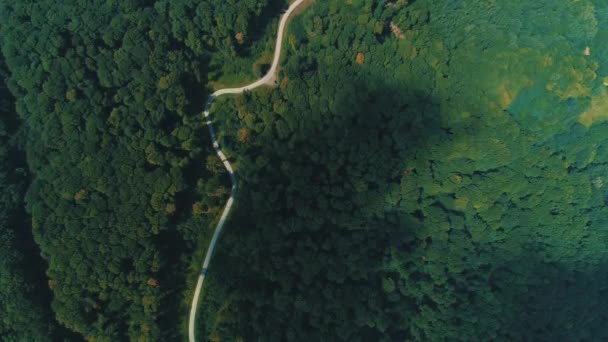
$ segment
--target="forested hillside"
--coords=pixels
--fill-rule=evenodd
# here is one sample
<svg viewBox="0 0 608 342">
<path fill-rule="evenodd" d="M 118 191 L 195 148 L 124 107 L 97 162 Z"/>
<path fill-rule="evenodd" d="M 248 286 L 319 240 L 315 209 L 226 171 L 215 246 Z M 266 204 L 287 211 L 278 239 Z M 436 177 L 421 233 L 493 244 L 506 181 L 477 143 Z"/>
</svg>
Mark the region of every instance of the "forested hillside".
<svg viewBox="0 0 608 342">
<path fill-rule="evenodd" d="M 472 0 L 453 2 L 431 1 L 352 1 L 318 1 L 292 24 L 280 87 L 215 104 L 222 146 L 233 157 L 240 180 L 240 206 L 224 236 L 216 261 L 221 267 L 211 268 L 200 329 L 211 340 L 251 340 L 262 335 L 266 340 L 423 341 L 575 341 L 608 339 L 606 304 L 608 243 L 605 166 L 608 161 L 606 112 L 608 4 L 598 1 L 491 2 Z"/>
<path fill-rule="evenodd" d="M 608 238 L 607 179 L 608 151 L 608 2 L 597 0 L 532 1 L 318 0 L 291 22 L 286 37 L 278 87 L 215 99 L 212 110 L 220 143 L 239 176 L 239 193 L 202 292 L 198 336 L 211 341 L 596 341 L 608 340 Z M 215 154 L 201 114 L 207 95 L 217 88 L 245 83 L 264 73 L 270 60 L 278 16 L 288 3 L 283 0 L 91 0 L 0 0 L 0 44 L 7 77 L 0 87 L 0 340 L 180 341 L 202 253 L 230 190 L 230 181 Z"/>
<path fill-rule="evenodd" d="M 0 313 L 0 338 L 4 341 L 49 341 L 59 333 L 50 308 L 50 292 L 46 286 L 45 265 L 33 240 L 24 207 L 23 199 L 29 178 L 22 143 L 23 137 L 14 107 L 14 100 L 6 87 L 4 80 L 6 75 L 3 64 L 0 58 L 0 252 Z"/>
<path fill-rule="evenodd" d="M 90 340 L 105 341 L 179 339 L 179 323 L 187 309 L 181 306 L 186 277 L 193 250 L 222 205 L 226 193 L 221 166 L 210 159 L 208 137 L 199 116 L 206 93 L 209 70 L 219 75 L 224 71 L 209 65 L 215 55 L 236 56 L 239 48 L 244 59 L 251 50 L 238 44 L 254 46 L 246 37 L 261 36 L 266 23 L 259 16 L 266 11 L 273 13 L 282 2 L 255 1 L 235 2 L 151 1 L 0 1 L 2 52 L 11 75 L 9 85 L 16 98 L 16 109 L 27 128 L 26 147 L 30 171 L 21 171 L 24 177 L 34 175 L 27 196 L 27 205 L 34 237 L 48 263 L 48 286 L 54 294 L 53 307 L 56 317 L 63 325 Z M 17 195 L 22 194 L 24 184 L 18 184 Z"/>
</svg>

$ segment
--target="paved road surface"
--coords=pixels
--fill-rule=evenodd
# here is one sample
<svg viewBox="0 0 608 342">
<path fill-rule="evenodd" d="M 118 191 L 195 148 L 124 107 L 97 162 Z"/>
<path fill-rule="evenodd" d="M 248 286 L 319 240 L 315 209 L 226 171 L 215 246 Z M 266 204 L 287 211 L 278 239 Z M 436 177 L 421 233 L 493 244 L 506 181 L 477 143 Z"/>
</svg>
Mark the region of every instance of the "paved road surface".
<svg viewBox="0 0 608 342">
<path fill-rule="evenodd" d="M 268 85 L 272 86 L 276 85 L 277 74 L 277 70 L 280 58 L 286 24 L 291 14 L 294 10 L 305 2 L 305 0 L 297 0 L 292 4 L 281 18 L 276 39 L 273 61 L 270 68 L 265 76 L 258 80 L 248 85 L 238 88 L 228 88 L 219 90 L 210 95 L 207 102 L 204 113 L 211 136 L 213 146 L 217 154 L 223 163 L 230 176 L 232 184 L 231 194 L 225 206 L 210 243 L 198 279 L 191 307 L 189 319 L 189 342 L 195 342 L 196 315 L 200 294 L 205 277 L 218 240 L 231 209 L 234 202 L 237 191 L 237 180 L 233 169 L 230 163 L 222 151 L 217 141 L 213 123 L 209 116 L 210 110 L 212 103 L 216 97 L 227 94 L 240 94 L 246 91 L 251 90 L 264 85 Z"/>
</svg>

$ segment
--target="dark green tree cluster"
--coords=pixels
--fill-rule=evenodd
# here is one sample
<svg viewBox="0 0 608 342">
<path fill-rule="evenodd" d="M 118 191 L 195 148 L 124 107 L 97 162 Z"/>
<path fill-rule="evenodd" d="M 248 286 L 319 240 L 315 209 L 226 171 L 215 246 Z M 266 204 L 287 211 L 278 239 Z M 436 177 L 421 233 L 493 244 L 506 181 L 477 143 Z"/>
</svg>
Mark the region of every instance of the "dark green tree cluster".
<svg viewBox="0 0 608 342">
<path fill-rule="evenodd" d="M 538 341 L 607 340 L 608 262 L 607 198 L 608 132 L 608 3 L 599 0 L 551 1 L 318 0 L 289 25 L 278 87 L 220 99 L 212 104 L 220 142 L 239 175 L 239 195 L 203 291 L 199 335 L 208 340 L 319 341 Z M 230 181 L 212 148 L 200 113 L 211 88 L 242 81 L 265 72 L 274 42 L 277 19 L 287 0 L 114 1 L 0 0 L 0 47 L 10 75 L 5 81 L 15 100 L 0 83 L 0 317 L 0 340 L 57 340 L 65 334 L 54 320 L 90 341 L 179 340 L 199 262 L 190 258 L 195 250 L 201 252 L 229 193 Z"/>
<path fill-rule="evenodd" d="M 33 240 L 24 206 L 24 197 L 29 178 L 22 143 L 23 131 L 19 129 L 19 123 L 14 107 L 14 101 L 4 83 L 5 71 L 0 64 L 0 252 L 0 340 L 5 341 L 50 341 L 53 336 L 60 337 L 50 306 L 50 292 L 46 286 L 45 265 Z"/>
<path fill-rule="evenodd" d="M 270 64 L 276 35 L 276 23 L 280 13 L 287 5 L 287 0 L 244 0 L 210 1 L 180 0 L 176 1 L 163 0 L 156 2 L 154 6 L 159 12 L 169 18 L 173 36 L 189 48 L 198 53 L 213 52 L 206 55 L 209 59 L 208 81 L 219 81 L 218 86 L 235 83 L 242 83 L 259 75 L 262 71 L 262 66 Z"/>
<path fill-rule="evenodd" d="M 209 339 L 320 340 L 371 341 L 602 340 L 608 338 L 605 313 L 608 251 L 606 172 L 606 94 L 604 57 L 608 49 L 600 40 L 608 34 L 608 5 L 599 1 L 559 2 L 495 2 L 373 1 L 317 1 L 293 26 L 287 38 L 291 43 L 279 88 L 217 103 L 214 110 L 220 121 L 221 143 L 232 157 L 241 181 L 238 210 L 226 232 L 216 264 L 211 270 L 200 329 Z M 565 15 L 546 19 L 548 10 Z"/>
<path fill-rule="evenodd" d="M 192 250 L 223 205 L 228 180 L 213 159 L 207 133 L 199 115 L 205 98 L 207 62 L 213 53 L 191 44 L 198 37 L 188 36 L 180 27 L 173 9 L 182 3 L 139 1 L 47 1 L 0 1 L 0 32 L 3 54 L 11 76 L 8 83 L 16 99 L 16 109 L 27 130 L 26 147 L 30 171 L 18 171 L 34 177 L 26 198 L 34 237 L 48 263 L 48 285 L 54 293 L 53 307 L 57 319 L 67 327 L 88 339 L 101 341 L 174 339 L 180 334 L 178 321 L 185 316 L 181 298 Z M 265 5 L 249 3 L 243 8 L 219 2 L 218 14 L 238 7 L 238 25 L 233 29 L 244 30 Z M 225 24 L 209 16 L 196 33 L 209 36 L 233 26 L 232 13 L 225 12 Z M 24 184 L 18 183 L 15 199 L 22 193 Z"/>
</svg>

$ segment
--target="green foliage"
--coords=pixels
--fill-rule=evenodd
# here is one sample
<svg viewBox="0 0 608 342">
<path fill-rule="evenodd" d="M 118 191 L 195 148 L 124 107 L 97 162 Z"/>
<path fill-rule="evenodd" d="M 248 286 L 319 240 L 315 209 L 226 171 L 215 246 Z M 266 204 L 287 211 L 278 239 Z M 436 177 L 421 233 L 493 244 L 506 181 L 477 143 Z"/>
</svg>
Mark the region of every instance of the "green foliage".
<svg viewBox="0 0 608 342">
<path fill-rule="evenodd" d="M 46 286 L 46 279 L 44 275 L 44 263 L 39 256 L 39 252 L 32 238 L 28 220 L 24 210 L 23 200 L 28 180 L 28 175 L 21 143 L 24 131 L 19 129 L 19 123 L 14 108 L 14 100 L 5 86 L 3 64 L 0 59 L 0 252 L 0 313 L 0 336 L 3 341 L 50 341 L 54 338 L 60 338 L 64 333 L 58 326 L 53 317 L 50 306 L 50 294 Z"/>
<path fill-rule="evenodd" d="M 418 1 L 331 0 L 317 1 L 289 26 L 278 87 L 214 101 L 213 111 L 222 148 L 233 161 L 239 177 L 239 198 L 205 285 L 199 335 L 211 340 L 364 341 L 606 340 L 607 224 L 605 167 L 608 163 L 605 78 L 608 74 L 608 4 L 597 0 L 563 1 Z M 242 81 L 262 73 L 269 62 L 279 12 L 288 4 L 285 0 L 171 1 L 0 1 L 0 46 L 11 76 L 6 80 L 17 101 L 0 105 L 0 249 L 6 251 L 0 259 L 0 338 L 37 341 L 64 336 L 52 318 L 91 341 L 178 340 L 187 310 L 179 295 L 189 300 L 193 249 L 201 250 L 229 192 L 229 179 L 211 147 L 200 113 L 208 89 Z M 20 247 L 30 230 L 48 265 L 46 280 L 35 246 Z M 34 178 L 25 199 L 31 222 L 22 208 L 29 175 Z M 52 289 L 52 314 L 45 301 L 44 288 Z M 13 119 L 16 110 L 23 125 L 19 131 Z"/>
<path fill-rule="evenodd" d="M 181 43 L 201 57 L 208 61 L 208 80 L 217 88 L 223 86 L 234 86 L 242 84 L 258 76 L 255 72 L 256 66 L 273 47 L 276 36 L 276 19 L 288 1 L 282 0 L 234 0 L 222 1 L 164 0 L 155 2 L 154 7 L 158 13 L 168 18 L 172 36 Z"/>
<path fill-rule="evenodd" d="M 240 182 L 239 208 L 225 234 L 216 266 L 211 269 L 200 330 L 211 339 L 320 340 L 376 341 L 599 340 L 607 338 L 604 285 L 606 281 L 605 177 L 602 171 L 608 161 L 604 140 L 608 127 L 599 120 L 589 124 L 578 117 L 603 100 L 601 78 L 597 77 L 604 48 L 592 43 L 608 24 L 606 6 L 597 2 L 488 3 L 483 1 L 437 2 L 419 0 L 408 5 L 370 1 L 319 1 L 294 22 L 293 39 L 283 67 L 281 88 L 255 92 L 215 107 L 221 143 L 237 160 Z M 546 19 L 545 6 L 564 16 Z M 238 131 L 248 130 L 247 143 L 240 141 Z M 390 28 L 391 21 L 400 29 L 403 39 Z M 590 45 L 591 56 L 584 56 L 585 46 Z M 363 63 L 355 57 L 361 52 L 365 57 Z"/>
<path fill-rule="evenodd" d="M 53 291 L 53 306 L 57 319 L 67 327 L 88 339 L 101 341 L 173 339 L 179 336 L 178 321 L 182 319 L 180 293 L 186 287 L 185 278 L 192 250 L 223 204 L 225 193 L 221 191 L 227 179 L 206 170 L 204 162 L 212 150 L 199 116 L 205 91 L 207 64 L 202 52 L 185 46 L 160 2 L 153 7 L 145 1 L 61 1 L 0 2 L 2 52 L 11 73 L 9 85 L 16 98 L 16 108 L 27 129 L 26 145 L 29 168 L 35 177 L 27 195 L 27 207 L 30 212 L 33 234 L 48 264 L 49 285 Z M 199 205 L 194 217 L 195 202 Z"/>
</svg>

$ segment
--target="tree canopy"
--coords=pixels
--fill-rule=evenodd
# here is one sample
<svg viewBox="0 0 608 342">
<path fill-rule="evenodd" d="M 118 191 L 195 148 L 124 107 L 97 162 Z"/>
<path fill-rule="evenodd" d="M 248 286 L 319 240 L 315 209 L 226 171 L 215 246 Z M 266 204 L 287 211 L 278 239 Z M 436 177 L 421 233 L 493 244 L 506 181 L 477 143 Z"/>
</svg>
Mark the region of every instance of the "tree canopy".
<svg viewBox="0 0 608 342">
<path fill-rule="evenodd" d="M 288 24 L 277 87 L 217 98 L 211 107 L 220 143 L 239 176 L 239 193 L 204 287 L 197 334 L 206 340 L 321 341 L 575 341 L 608 339 L 607 314 L 608 240 L 606 199 L 608 64 L 608 3 L 597 0 L 561 1 L 318 0 Z M 213 89 L 244 83 L 262 74 L 270 63 L 278 18 L 288 1 L 279 0 L 136 0 L 114 1 L 0 0 L 0 47 L 6 68 L 0 90 L 0 339 L 8 341 L 74 339 L 97 341 L 168 341 L 184 339 L 185 321 L 202 255 L 230 190 L 230 180 L 211 145 L 201 111 Z"/>
<path fill-rule="evenodd" d="M 27 161 L 33 178 L 26 199 L 34 237 L 48 263 L 48 285 L 54 293 L 53 307 L 56 317 L 63 325 L 91 340 L 170 339 L 180 335 L 178 323 L 181 318 L 181 298 L 192 251 L 202 237 L 201 228 L 208 225 L 223 204 L 226 178 L 217 169 L 204 166 L 212 150 L 199 115 L 206 91 L 210 56 L 233 49 L 232 32 L 253 33 L 248 27 L 270 5 L 266 2 L 245 2 L 246 6 L 217 2 L 201 4 L 197 16 L 191 16 L 193 2 L 105 1 L 40 1 L 0 2 L 2 51 L 11 75 L 7 82 L 16 98 L 15 108 L 27 128 L 26 136 Z M 192 45 L 201 37 L 215 37 L 217 44 Z M 209 5 L 226 20 L 206 16 Z"/>
<path fill-rule="evenodd" d="M 1 58 L 0 61 L 0 249 L 2 253 L 0 257 L 0 310 L 2 314 L 0 320 L 0 338 L 4 341 L 49 341 L 56 339 L 70 337 L 69 333 L 60 328 L 55 320 L 50 307 L 50 292 L 46 283 L 44 262 L 40 257 L 40 252 L 33 240 L 28 218 L 24 206 L 24 197 L 29 178 L 23 147 L 23 142 L 25 135 L 14 108 L 14 100 L 7 88 L 4 81 L 6 74 Z"/>
<path fill-rule="evenodd" d="M 420 1 L 413 2 L 337 1 L 317 2 L 293 23 L 280 87 L 215 104 L 222 144 L 233 158 L 241 181 L 240 204 L 218 253 L 221 270 L 211 269 L 201 329 L 211 340 L 233 339 L 302 340 L 385 341 L 584 340 L 605 339 L 608 335 L 605 325 L 606 241 L 605 177 L 601 170 L 608 159 L 603 141 L 608 129 L 603 122 L 604 73 L 600 63 L 608 50 L 599 40 L 608 30 L 607 5 L 596 1 L 487 4 L 481 1 L 438 2 Z M 564 16 L 545 19 L 547 8 Z"/>
</svg>

